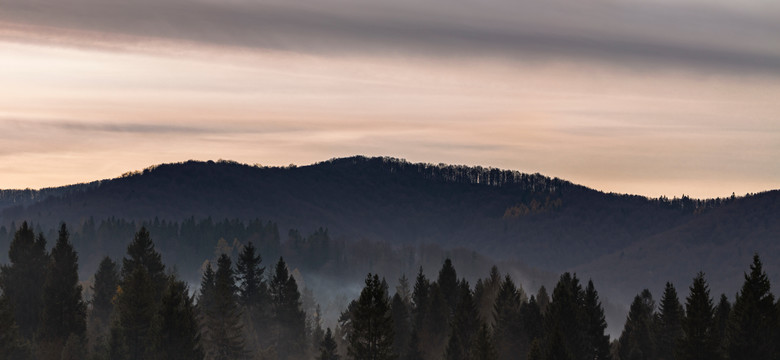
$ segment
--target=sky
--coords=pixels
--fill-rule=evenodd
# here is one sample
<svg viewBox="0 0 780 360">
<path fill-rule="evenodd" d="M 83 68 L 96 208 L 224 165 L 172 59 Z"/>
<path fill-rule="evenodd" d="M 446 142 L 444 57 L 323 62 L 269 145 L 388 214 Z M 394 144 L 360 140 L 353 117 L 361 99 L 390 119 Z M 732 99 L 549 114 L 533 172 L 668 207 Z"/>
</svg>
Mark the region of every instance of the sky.
<svg viewBox="0 0 780 360">
<path fill-rule="evenodd" d="M 180 161 L 229 159 L 244 163 L 268 165 L 308 164 L 336 157 L 358 155 L 399 157 L 410 161 L 490 166 L 558 177 L 604 191 L 659 196 L 723 197 L 780 188 L 780 15 L 780 3 L 768 0 L 723 1 L 719 0 L 296 0 L 0 0 L 0 188 L 41 188 L 111 178 L 155 164 Z"/>
</svg>

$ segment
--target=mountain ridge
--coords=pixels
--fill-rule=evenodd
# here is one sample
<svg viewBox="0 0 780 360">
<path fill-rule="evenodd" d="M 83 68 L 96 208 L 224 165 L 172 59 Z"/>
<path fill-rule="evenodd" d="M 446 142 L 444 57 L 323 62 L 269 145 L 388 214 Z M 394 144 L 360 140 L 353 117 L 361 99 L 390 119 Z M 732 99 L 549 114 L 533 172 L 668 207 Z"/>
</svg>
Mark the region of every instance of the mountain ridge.
<svg viewBox="0 0 780 360">
<path fill-rule="evenodd" d="M 355 243 L 366 240 L 398 248 L 434 245 L 447 249 L 470 249 L 499 263 L 510 261 L 521 264 L 526 273 L 574 271 L 603 285 L 603 296 L 623 306 L 645 286 L 658 295 L 665 281 L 672 281 L 682 290 L 699 269 L 710 273 L 713 291 L 733 294 L 740 282 L 740 276 L 755 251 L 770 259 L 780 257 L 780 204 L 780 191 L 774 190 L 746 196 L 700 200 L 686 197 L 668 199 L 601 192 L 557 178 L 502 169 L 439 164 L 411 163 L 394 157 L 356 157 L 333 159 L 305 166 L 267 167 L 246 165 L 231 161 L 193 161 L 158 165 L 117 178 L 42 190 L 0 191 L 0 227 L 30 219 L 40 227 L 54 228 L 61 220 L 75 225 L 102 219 L 122 219 L 134 224 L 161 220 L 180 223 L 197 219 L 232 219 L 248 222 L 260 219 L 273 222 L 283 236 L 289 228 L 308 234 L 325 228 L 337 238 Z M 213 254 L 216 238 L 190 248 L 188 256 L 203 260 Z M 776 280 L 780 275 L 780 264 L 766 262 L 767 272 Z M 100 244 L 120 254 L 122 244 Z M 161 248 L 175 251 L 177 245 L 160 244 Z M 81 251 L 94 248 L 89 244 L 81 244 Z M 288 241 L 297 241 L 291 231 Z"/>
<path fill-rule="evenodd" d="M 741 198 L 696 200 L 686 197 L 670 199 L 606 193 L 557 178 L 502 169 L 440 164 L 411 163 L 397 158 L 355 156 L 347 158 L 336 158 L 306 166 L 266 167 L 245 165 L 232 161 L 193 161 L 157 165 L 113 179 L 49 189 L 45 199 L 40 195 L 25 203 L 0 208 L 0 223 L 33 219 L 41 223 L 55 225 L 61 221 L 80 223 L 91 217 L 99 219 L 113 217 L 137 220 L 203 218 L 273 219 L 283 229 L 294 228 L 309 232 L 323 226 L 350 238 L 366 238 L 400 244 L 440 243 L 450 246 L 471 246 L 479 240 L 480 250 L 497 258 L 516 257 L 532 266 L 552 270 L 575 268 L 647 237 L 664 232 Z"/>
</svg>

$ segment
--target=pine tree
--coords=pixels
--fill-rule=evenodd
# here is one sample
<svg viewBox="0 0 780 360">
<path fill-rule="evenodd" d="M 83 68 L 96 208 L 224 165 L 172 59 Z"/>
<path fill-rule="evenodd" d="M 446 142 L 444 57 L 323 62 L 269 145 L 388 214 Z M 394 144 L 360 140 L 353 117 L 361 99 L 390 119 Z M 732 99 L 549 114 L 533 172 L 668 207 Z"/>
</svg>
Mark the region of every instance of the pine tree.
<svg viewBox="0 0 780 360">
<path fill-rule="evenodd" d="M 494 360 L 498 359 L 498 355 L 494 346 L 488 326 L 483 322 L 479 327 L 479 329 L 474 338 L 471 348 L 470 358 L 474 360 Z"/>
<path fill-rule="evenodd" d="M 631 305 L 622 334 L 619 339 L 619 343 L 618 349 L 620 360 L 644 360 L 655 359 L 655 336 L 653 320 L 653 316 L 655 305 L 649 290 L 645 289 L 638 295 L 634 299 Z"/>
<path fill-rule="evenodd" d="M 19 332 L 10 303 L 5 295 L 0 295 L 0 359 L 19 360 L 26 360 L 31 358 L 29 344 L 22 337 Z"/>
<path fill-rule="evenodd" d="M 735 300 L 726 332 L 727 340 L 727 352 L 731 360 L 752 359 L 768 359 L 775 355 L 778 320 L 777 310 L 774 303 L 774 298 L 770 291 L 770 282 L 762 267 L 762 263 L 756 254 L 753 259 L 753 263 L 750 267 L 750 274 L 745 274 L 745 281 Z"/>
<path fill-rule="evenodd" d="M 674 360 L 677 344 L 684 335 L 682 324 L 683 319 L 685 315 L 684 310 L 680 302 L 675 288 L 671 283 L 667 282 L 660 303 L 657 330 L 657 355 L 660 360 Z"/>
<path fill-rule="evenodd" d="M 392 360 L 398 356 L 393 351 L 393 335 L 392 320 L 390 312 L 390 306 L 387 301 L 387 295 L 378 276 L 369 273 L 365 281 L 365 286 L 358 299 L 353 320 L 353 329 L 349 340 L 348 355 L 357 360 Z"/>
<path fill-rule="evenodd" d="M 205 347 L 210 359 L 221 360 L 241 359 L 246 355 L 241 324 L 241 315 L 237 302 L 235 276 L 230 257 L 222 253 L 217 262 L 217 270 L 214 274 L 214 281 L 213 294 L 208 294 L 209 290 L 206 290 L 206 296 L 210 296 L 211 304 L 205 307 L 204 322 L 204 339 Z"/>
<path fill-rule="evenodd" d="M 586 321 L 586 347 L 587 351 L 585 358 L 588 360 L 598 360 L 609 359 L 610 347 L 609 335 L 605 334 L 607 325 L 605 318 L 604 311 L 597 292 L 592 281 L 589 280 L 585 290 L 584 306 Z"/>
<path fill-rule="evenodd" d="M 708 286 L 702 272 L 699 272 L 695 278 L 690 289 L 690 293 L 686 300 L 685 308 L 686 312 L 683 322 L 684 335 L 679 342 L 678 353 L 677 359 L 686 360 L 714 360 L 718 359 L 717 345 L 714 341 L 713 334 L 714 317 L 712 300 L 710 296 Z"/>
<path fill-rule="evenodd" d="M 323 339 L 320 345 L 319 350 L 320 353 L 316 360 L 339 360 L 340 356 L 338 355 L 337 346 L 333 336 L 330 328 L 327 328 Z"/>
<path fill-rule="evenodd" d="M 40 324 L 38 330 L 38 339 L 46 345 L 46 354 L 42 357 L 59 359 L 66 342 L 72 334 L 79 338 L 83 338 L 86 331 L 86 305 L 82 298 L 82 287 L 78 281 L 78 256 L 69 240 L 69 235 L 66 225 L 62 224 L 59 232 L 59 236 L 55 246 L 52 250 L 43 289 L 43 306 Z"/>
<path fill-rule="evenodd" d="M 464 360 L 469 359 L 469 351 L 474 339 L 474 330 L 479 326 L 480 322 L 478 312 L 468 284 L 464 278 L 459 285 L 459 299 L 451 323 L 451 331 L 445 354 L 445 359 L 450 360 Z"/>
<path fill-rule="evenodd" d="M 289 273 L 285 262 L 281 257 L 276 265 L 274 273 L 269 285 L 269 290 L 271 298 L 277 355 L 281 359 L 294 358 L 302 355 L 305 345 L 305 328 L 306 316 L 301 307 L 301 296 L 294 278 Z"/>
<path fill-rule="evenodd" d="M 45 282 L 46 274 L 46 269 L 49 259 L 46 249 L 46 241 L 41 233 L 36 237 L 31 226 L 24 222 L 16 232 L 9 248 L 9 255 L 10 265 L 3 265 L 0 271 L 0 284 L 2 292 L 9 302 L 14 315 L 14 319 L 19 328 L 20 334 L 27 339 L 31 339 L 37 331 L 41 310 L 43 306 L 43 289 L 40 285 Z M 38 286 L 30 286 L 30 284 L 38 284 Z"/>
<path fill-rule="evenodd" d="M 509 275 L 507 275 L 501 285 L 494 306 L 494 321 L 493 338 L 499 359 L 505 360 L 511 359 L 524 358 L 528 351 L 529 344 L 527 340 L 527 335 L 524 331 L 520 315 L 520 309 L 521 303 L 519 293 L 514 283 Z"/>
<path fill-rule="evenodd" d="M 154 330 L 155 350 L 155 358 L 162 360 L 201 360 L 205 357 L 200 341 L 200 334 L 193 297 L 189 296 L 189 290 L 185 282 L 178 280 L 174 276 L 170 276 L 161 299 L 161 304 L 155 322 Z"/>
</svg>

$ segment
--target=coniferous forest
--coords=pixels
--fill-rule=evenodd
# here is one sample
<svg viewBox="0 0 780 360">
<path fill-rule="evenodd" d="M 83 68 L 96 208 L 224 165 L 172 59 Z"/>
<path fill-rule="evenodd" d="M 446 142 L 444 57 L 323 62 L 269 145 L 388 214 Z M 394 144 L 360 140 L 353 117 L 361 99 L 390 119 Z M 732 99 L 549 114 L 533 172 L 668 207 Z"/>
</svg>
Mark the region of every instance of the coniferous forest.
<svg viewBox="0 0 780 360">
<path fill-rule="evenodd" d="M 593 281 L 578 278 L 576 274 L 562 273 L 553 287 L 527 290 L 495 266 L 472 284 L 458 274 L 454 262 L 445 258 L 435 277 L 427 277 L 422 267 L 414 274 L 389 281 L 382 274 L 368 273 L 358 296 L 347 303 L 336 322 L 326 326 L 318 304 L 304 304 L 312 300 L 282 256 L 269 262 L 251 240 L 232 256 L 226 252 L 204 263 L 199 284 L 193 285 L 183 280 L 175 267 L 167 266 L 145 226 L 133 234 L 121 258 L 102 258 L 87 291 L 79 281 L 79 259 L 66 224 L 62 224 L 51 247 L 46 236 L 25 222 L 14 230 L 8 251 L 9 262 L 0 269 L 0 359 L 474 359 L 611 359 L 616 360 L 671 359 L 780 359 L 780 302 L 776 301 L 758 254 L 745 273 L 743 285 L 735 297 L 711 294 L 705 273 L 692 274 L 688 289 L 677 289 L 669 282 L 657 302 L 648 289 L 635 296 L 619 337 L 610 339 L 599 293 Z"/>
</svg>

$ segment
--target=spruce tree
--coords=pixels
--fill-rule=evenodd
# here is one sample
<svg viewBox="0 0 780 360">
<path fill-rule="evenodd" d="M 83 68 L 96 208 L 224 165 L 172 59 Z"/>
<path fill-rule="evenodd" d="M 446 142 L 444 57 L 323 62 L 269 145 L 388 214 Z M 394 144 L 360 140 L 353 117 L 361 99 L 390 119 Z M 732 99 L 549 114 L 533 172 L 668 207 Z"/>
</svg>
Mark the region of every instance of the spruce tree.
<svg viewBox="0 0 780 360">
<path fill-rule="evenodd" d="M 520 309 L 521 303 L 519 293 L 514 283 L 509 275 L 507 275 L 501 285 L 494 306 L 494 321 L 493 338 L 499 359 L 503 360 L 524 358 L 528 351 L 529 344 L 527 340 L 527 335 L 524 331 L 522 322 L 520 316 Z"/>
<path fill-rule="evenodd" d="M 714 343 L 713 333 L 714 321 L 713 304 L 703 272 L 699 272 L 695 278 L 690 289 L 690 293 L 686 300 L 685 310 L 686 312 L 683 322 L 684 335 L 680 341 L 678 348 L 677 359 L 684 360 L 717 360 L 719 355 L 717 349 L 718 344 Z"/>
<path fill-rule="evenodd" d="M 584 359 L 592 354 L 587 339 L 588 324 L 584 298 L 585 294 L 576 276 L 567 272 L 562 274 L 553 291 L 552 301 L 548 307 L 545 320 L 546 326 L 547 348 L 556 352 L 562 351 L 579 359 Z M 564 349 L 551 349 L 555 336 L 559 339 Z"/>
<path fill-rule="evenodd" d="M 111 350 L 112 354 L 120 353 L 126 348 L 126 359 L 133 360 L 147 359 L 152 352 L 153 339 L 150 332 L 153 320 L 158 308 L 157 297 L 151 277 L 144 266 L 136 266 L 133 271 L 124 277 L 122 284 L 117 294 L 116 310 L 118 314 L 117 320 L 112 326 L 117 329 L 112 331 L 111 345 L 116 348 Z"/>
<path fill-rule="evenodd" d="M 638 295 L 634 299 L 631 305 L 623 331 L 619 339 L 618 351 L 620 360 L 646 360 L 655 359 L 655 349 L 654 312 L 655 304 L 649 290 L 645 289 Z"/>
<path fill-rule="evenodd" d="M 574 360 L 577 354 L 574 354 L 569 351 L 563 338 L 562 337 L 563 329 L 553 329 L 548 335 L 547 345 L 544 357 L 547 360 Z M 554 326 L 558 326 L 561 324 L 557 324 Z"/>
<path fill-rule="evenodd" d="M 680 302 L 675 288 L 671 283 L 667 282 L 660 302 L 657 329 L 657 355 L 660 360 L 674 360 L 677 345 L 684 334 L 682 324 L 683 319 L 685 315 L 684 310 Z"/>
<path fill-rule="evenodd" d="M 731 312 L 729 323 L 726 332 L 727 352 L 731 360 L 752 359 L 768 359 L 775 355 L 778 326 L 778 319 L 777 310 L 774 303 L 774 297 L 770 291 L 770 283 L 758 255 L 754 255 L 753 262 L 750 268 L 750 273 L 745 275 L 745 281 L 737 296 Z"/>
<path fill-rule="evenodd" d="M 413 324 L 415 329 L 420 329 L 427 313 L 429 301 L 430 283 L 423 273 L 422 267 L 420 267 L 417 275 L 412 297 L 413 303 Z"/>
<path fill-rule="evenodd" d="M 494 360 L 498 359 L 498 355 L 494 346 L 488 325 L 482 322 L 477 332 L 470 348 L 470 359 L 477 360 Z"/>
<path fill-rule="evenodd" d="M 211 263 L 207 263 L 201 280 L 200 291 L 198 299 L 198 307 L 201 314 L 204 314 L 209 311 L 213 311 L 214 298 L 215 294 L 215 274 L 211 265 Z"/>
<path fill-rule="evenodd" d="M 502 279 L 497 267 L 492 265 L 488 278 L 483 279 L 479 279 L 475 285 L 474 290 L 474 299 L 479 311 L 480 317 L 490 328 L 494 325 L 493 321 L 494 321 L 493 315 L 495 300 L 502 282 Z"/>
<path fill-rule="evenodd" d="M 122 329 L 117 320 L 110 328 L 110 332 L 108 348 L 108 355 L 107 359 L 114 360 L 129 360 L 129 350 L 126 342 L 124 337 Z"/>
<path fill-rule="evenodd" d="M 27 339 L 32 339 L 37 330 L 43 305 L 43 286 L 46 276 L 46 269 L 49 259 L 46 249 L 46 241 L 42 233 L 36 237 L 31 226 L 26 221 L 21 226 L 15 233 L 9 248 L 9 255 L 10 265 L 3 265 L 0 269 L 0 284 L 3 294 L 7 299 L 13 312 L 15 321 L 22 336 Z M 38 286 L 29 286 L 34 283 Z"/>
<path fill-rule="evenodd" d="M 451 319 L 453 313 L 458 300 L 459 295 L 457 274 L 455 269 L 452 264 L 451 260 L 448 257 L 444 262 L 442 268 L 439 272 L 437 281 L 436 281 L 443 296 L 445 301 L 448 313 L 448 319 Z"/>
<path fill-rule="evenodd" d="M 469 359 L 469 350 L 473 343 L 475 333 L 474 331 L 480 324 L 479 315 L 468 284 L 464 278 L 459 285 L 459 299 L 451 323 L 451 330 L 445 354 L 445 359 L 450 360 L 464 360 Z"/>
<path fill-rule="evenodd" d="M 393 329 L 394 335 L 393 348 L 395 353 L 400 355 L 405 353 L 409 346 L 410 337 L 412 328 L 408 305 L 403 299 L 400 293 L 397 292 L 392 298 L 391 311 L 393 323 Z"/>
<path fill-rule="evenodd" d="M 83 339 L 86 331 L 86 305 L 82 298 L 82 287 L 79 283 L 78 274 L 78 256 L 69 240 L 69 235 L 66 225 L 62 223 L 57 242 L 51 252 L 46 277 L 43 288 L 43 306 L 40 325 L 38 329 L 38 339 L 46 345 L 44 357 L 55 359 L 59 359 L 63 349 L 71 334 Z"/>
<path fill-rule="evenodd" d="M 206 307 L 204 325 L 206 329 L 204 333 L 204 339 L 205 347 L 210 359 L 219 360 L 242 359 L 246 355 L 241 324 L 241 315 L 237 301 L 235 276 L 230 257 L 222 253 L 217 262 L 217 270 L 214 274 L 214 286 L 210 305 Z"/>
<path fill-rule="evenodd" d="M 165 286 L 167 279 L 164 273 L 165 267 L 161 260 L 161 256 L 155 249 L 155 245 L 148 231 L 145 227 L 141 227 L 141 229 L 136 233 L 132 242 L 128 245 L 127 252 L 127 257 L 123 258 L 121 273 L 122 279 L 126 279 L 139 267 L 143 267 L 146 271 L 150 279 L 156 299 L 159 300 Z"/>
<path fill-rule="evenodd" d="M 189 290 L 185 282 L 178 280 L 172 275 L 168 280 L 161 300 L 161 304 L 155 321 L 154 332 L 155 349 L 154 350 L 155 358 L 162 360 L 201 360 L 205 357 L 200 341 L 199 325 L 196 316 L 196 311 L 193 297 L 189 295 Z"/>
<path fill-rule="evenodd" d="M 85 348 L 85 338 L 81 336 L 71 333 L 67 340 L 66 340 L 62 350 L 58 357 L 55 358 L 61 360 L 82 360 L 86 358 L 87 352 Z"/>
<path fill-rule="evenodd" d="M 333 336 L 330 328 L 327 328 L 323 339 L 319 347 L 319 355 L 316 360 L 339 360 L 340 358 L 337 349 L 337 345 Z"/>
<path fill-rule="evenodd" d="M 550 303 L 550 298 L 546 289 L 544 286 L 541 286 L 537 293 L 536 299 L 542 313 L 543 314 L 545 314 Z"/>
<path fill-rule="evenodd" d="M 250 241 L 243 249 L 239 255 L 236 264 L 236 278 L 238 282 L 238 298 L 244 313 L 245 332 L 248 348 L 254 351 L 270 345 L 271 335 L 268 324 L 270 317 L 270 303 L 267 284 L 263 275 L 266 268 L 261 266 L 262 258 L 256 251 L 254 244 Z M 318 342 L 313 348 L 319 347 Z"/>
<path fill-rule="evenodd" d="M 718 346 L 719 356 L 724 359 L 728 358 L 726 354 L 726 336 L 725 336 L 731 310 L 731 305 L 725 294 L 721 294 L 719 302 L 715 309 L 713 336 L 713 340 Z"/>
<path fill-rule="evenodd" d="M 92 306 L 91 313 L 91 319 L 100 322 L 104 328 L 109 322 L 109 318 L 113 310 L 114 306 L 112 301 L 116 293 L 119 282 L 119 277 L 116 263 L 110 258 L 106 256 L 100 263 L 94 278 L 94 282 L 92 286 L 93 295 L 91 302 Z"/>
<path fill-rule="evenodd" d="M 369 273 L 365 281 L 365 285 L 358 299 L 353 320 L 353 327 L 349 342 L 348 353 L 351 358 L 358 360 L 392 360 L 398 356 L 393 351 L 393 335 L 392 320 L 390 312 L 390 306 L 387 301 L 387 295 L 378 276 Z"/>
<path fill-rule="evenodd" d="M 0 359 L 26 360 L 31 358 L 31 354 L 29 345 L 25 339 L 20 335 L 9 300 L 6 296 L 0 294 Z"/>
<path fill-rule="evenodd" d="M 542 339 L 544 334 L 544 319 L 540 309 L 537 303 L 534 295 L 532 295 L 528 302 L 522 304 L 520 308 L 520 314 L 527 337 L 528 341 L 531 342 L 536 339 Z"/>
<path fill-rule="evenodd" d="M 449 334 L 449 313 L 447 302 L 437 283 L 435 282 L 430 285 L 428 303 L 426 306 L 427 310 L 421 324 L 420 328 L 417 329 L 420 342 L 424 347 L 425 359 L 441 358 L 444 354 L 446 347 L 447 337 Z"/>
<path fill-rule="evenodd" d="M 403 275 L 399 278 L 399 283 L 396 287 L 396 291 L 407 306 L 407 308 L 411 309 L 412 294 L 412 290 L 408 279 L 405 274 L 401 274 Z"/>
<path fill-rule="evenodd" d="M 269 284 L 269 289 L 272 305 L 272 316 L 277 354 L 280 359 L 294 358 L 302 355 L 305 348 L 305 328 L 306 316 L 301 307 L 301 296 L 296 282 L 293 276 L 289 274 L 286 263 L 281 257 L 276 265 L 274 274 Z"/>
<path fill-rule="evenodd" d="M 123 261 L 120 286 L 117 292 L 115 308 L 118 316 L 113 325 L 116 329 L 111 331 L 111 354 L 120 354 L 123 349 L 127 349 L 126 358 L 130 360 L 144 359 L 152 355 L 154 342 L 151 331 L 153 320 L 158 311 L 162 295 L 167 279 L 164 273 L 165 268 L 150 236 L 148 231 L 143 226 L 135 235 L 133 241 L 128 245 L 127 254 Z"/>
<path fill-rule="evenodd" d="M 544 360 L 544 355 L 542 351 L 541 343 L 539 339 L 535 339 L 537 340 L 532 341 L 529 351 L 528 356 L 528 360 Z"/>
<path fill-rule="evenodd" d="M 406 360 L 422 360 L 425 358 L 420 341 L 419 335 L 417 330 L 413 328 L 412 332 L 410 336 L 409 346 L 403 358 Z"/>
<path fill-rule="evenodd" d="M 584 306 L 586 322 L 586 353 L 584 358 L 588 360 L 601 360 L 609 358 L 610 348 L 610 342 L 609 335 L 605 333 L 607 326 L 605 318 L 604 311 L 597 292 L 592 281 L 590 279 L 585 290 Z"/>
<path fill-rule="evenodd" d="M 318 303 L 311 317 L 311 321 L 313 324 L 310 335 L 311 339 L 312 350 L 312 354 L 316 355 L 319 351 L 319 347 L 323 340 L 326 332 L 322 328 L 322 313 L 321 308 Z"/>
<path fill-rule="evenodd" d="M 259 306 L 264 299 L 267 293 L 267 285 L 263 279 L 263 275 L 265 268 L 260 266 L 262 259 L 260 255 L 256 253 L 256 250 L 251 240 L 243 249 L 238 258 L 236 265 L 236 277 L 239 283 L 238 292 L 239 298 L 242 305 L 252 308 Z"/>
</svg>

